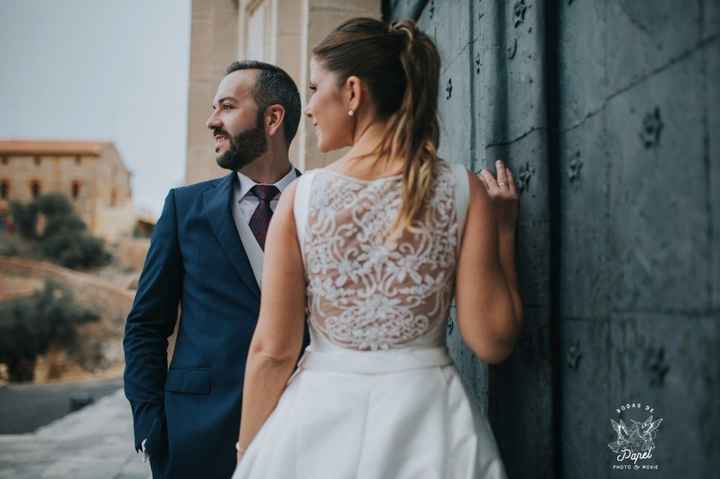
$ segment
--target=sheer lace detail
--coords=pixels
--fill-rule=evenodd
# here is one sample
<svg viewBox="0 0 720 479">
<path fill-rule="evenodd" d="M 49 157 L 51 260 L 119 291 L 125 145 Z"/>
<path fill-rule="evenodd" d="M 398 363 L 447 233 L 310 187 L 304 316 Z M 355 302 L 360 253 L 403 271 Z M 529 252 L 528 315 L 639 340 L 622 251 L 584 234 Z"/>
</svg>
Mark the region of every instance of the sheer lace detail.
<svg viewBox="0 0 720 479">
<path fill-rule="evenodd" d="M 313 181 L 303 245 L 308 284 L 307 295 L 311 324 L 332 342 L 343 347 L 359 350 L 376 350 L 398 348 L 439 329 L 447 320 L 454 287 L 458 234 L 458 226 L 454 194 L 455 178 L 449 164 L 440 160 L 438 174 L 435 179 L 427 218 L 415 222 L 416 231 L 406 231 L 394 242 L 384 241 L 384 235 L 393 224 L 401 205 L 401 177 L 391 177 L 365 182 L 325 170 L 319 170 Z"/>
</svg>

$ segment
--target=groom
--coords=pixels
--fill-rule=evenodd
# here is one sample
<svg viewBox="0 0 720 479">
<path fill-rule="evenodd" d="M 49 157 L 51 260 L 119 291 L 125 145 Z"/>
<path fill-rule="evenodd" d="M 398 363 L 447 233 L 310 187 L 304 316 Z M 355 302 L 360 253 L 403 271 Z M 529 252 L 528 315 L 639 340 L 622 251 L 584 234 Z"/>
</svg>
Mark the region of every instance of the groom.
<svg viewBox="0 0 720 479">
<path fill-rule="evenodd" d="M 218 87 L 207 124 L 214 137 L 218 164 L 232 172 L 221 178 L 170 190 L 155 229 L 131 312 L 127 319 L 123 344 L 125 356 L 124 387 L 133 412 L 135 448 L 149 457 L 153 478 L 229 478 L 235 466 L 245 363 L 259 311 L 263 253 L 266 230 L 281 191 L 301 174 L 288 161 L 288 148 L 297 130 L 301 112 L 300 98 L 296 85 L 286 72 L 267 63 L 246 61 L 231 63 Z M 167 341 L 177 322 L 179 305 L 182 312 L 172 362 L 167 368 Z"/>
</svg>

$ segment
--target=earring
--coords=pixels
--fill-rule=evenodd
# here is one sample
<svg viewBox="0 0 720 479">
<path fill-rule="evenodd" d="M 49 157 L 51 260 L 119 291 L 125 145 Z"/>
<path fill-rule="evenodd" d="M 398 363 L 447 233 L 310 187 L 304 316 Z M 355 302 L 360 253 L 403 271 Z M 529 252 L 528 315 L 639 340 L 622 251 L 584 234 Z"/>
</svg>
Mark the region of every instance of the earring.
<svg viewBox="0 0 720 479">
<path fill-rule="evenodd" d="M 353 110 L 349 110 L 348 113 L 349 116 L 353 116 L 354 115 L 354 111 Z"/>
</svg>

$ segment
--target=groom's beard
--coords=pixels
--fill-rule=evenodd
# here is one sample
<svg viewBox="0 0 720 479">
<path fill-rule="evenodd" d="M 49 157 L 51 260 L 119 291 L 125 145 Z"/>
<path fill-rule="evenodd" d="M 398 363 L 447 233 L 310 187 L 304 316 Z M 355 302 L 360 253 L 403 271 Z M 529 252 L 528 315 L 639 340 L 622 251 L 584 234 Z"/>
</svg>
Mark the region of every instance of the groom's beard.
<svg viewBox="0 0 720 479">
<path fill-rule="evenodd" d="M 230 144 L 230 148 L 216 159 L 217 163 L 221 168 L 237 171 L 250 164 L 267 151 L 268 147 L 263 126 L 256 126 L 256 127 L 246 130 L 233 137 L 228 137 Z M 262 125 L 259 121 L 258 125 Z"/>
</svg>

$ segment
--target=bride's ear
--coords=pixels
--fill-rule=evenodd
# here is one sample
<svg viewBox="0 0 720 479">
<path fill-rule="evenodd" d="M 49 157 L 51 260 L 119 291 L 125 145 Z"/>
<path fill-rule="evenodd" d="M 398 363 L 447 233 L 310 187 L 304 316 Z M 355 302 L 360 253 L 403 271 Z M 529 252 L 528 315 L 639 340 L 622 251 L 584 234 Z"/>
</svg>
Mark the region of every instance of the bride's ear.
<svg viewBox="0 0 720 479">
<path fill-rule="evenodd" d="M 363 84 L 359 77 L 352 75 L 345 80 L 345 91 L 347 110 L 349 111 L 356 112 L 364 100 Z"/>
</svg>

